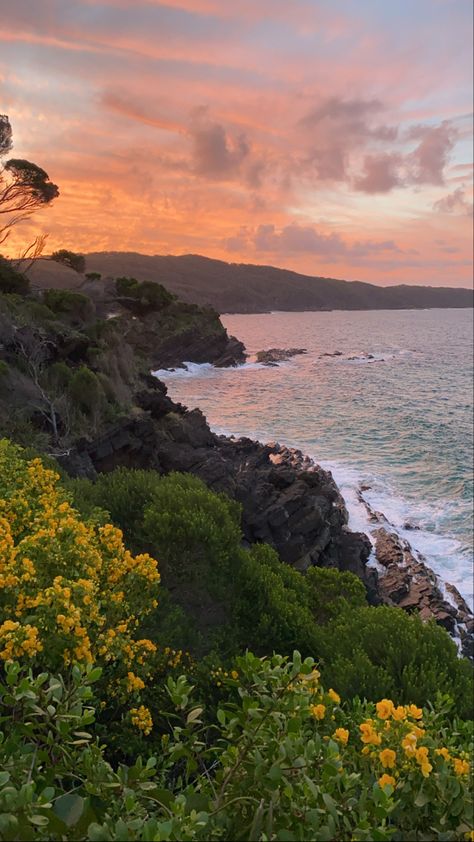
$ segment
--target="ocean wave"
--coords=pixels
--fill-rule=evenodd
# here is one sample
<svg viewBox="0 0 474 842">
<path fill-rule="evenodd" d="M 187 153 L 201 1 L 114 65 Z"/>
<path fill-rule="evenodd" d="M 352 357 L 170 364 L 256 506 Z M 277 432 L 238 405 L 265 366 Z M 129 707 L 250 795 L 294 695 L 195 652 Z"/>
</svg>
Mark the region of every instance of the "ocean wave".
<svg viewBox="0 0 474 842">
<path fill-rule="evenodd" d="M 355 467 L 324 460 L 318 463 L 331 472 L 345 501 L 349 516 L 349 525 L 352 530 L 364 532 L 370 537 L 374 529 L 384 526 L 409 542 L 413 550 L 421 555 L 441 579 L 454 585 L 472 608 L 474 604 L 472 581 L 472 561 L 460 540 L 447 531 L 443 523 L 456 516 L 458 506 L 455 501 L 443 503 L 443 506 L 422 502 L 416 502 L 402 498 L 386 480 L 372 475 L 362 475 Z M 367 502 L 371 509 L 382 516 L 380 524 L 371 522 L 363 500 Z"/>
</svg>

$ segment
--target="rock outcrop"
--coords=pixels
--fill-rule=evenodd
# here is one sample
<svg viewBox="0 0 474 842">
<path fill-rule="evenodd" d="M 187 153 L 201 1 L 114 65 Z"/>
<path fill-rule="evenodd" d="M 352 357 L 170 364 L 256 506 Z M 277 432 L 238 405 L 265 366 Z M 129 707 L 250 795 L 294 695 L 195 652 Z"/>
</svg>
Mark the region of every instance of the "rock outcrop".
<svg viewBox="0 0 474 842">
<path fill-rule="evenodd" d="M 256 362 L 266 365 L 273 366 L 285 361 L 296 355 L 306 354 L 308 350 L 300 348 L 292 348 L 288 349 L 272 348 L 273 349 L 263 350 L 256 353 Z"/>
<path fill-rule="evenodd" d="M 143 376 L 143 389 L 135 395 L 135 405 L 141 409 L 131 417 L 125 417 L 101 436 L 93 440 L 81 439 L 73 449 L 56 458 L 71 475 L 94 478 L 98 472 L 107 472 L 119 466 L 153 469 L 164 474 L 174 471 L 190 472 L 199 477 L 215 492 L 224 492 L 241 503 L 244 540 L 249 543 L 265 542 L 274 547 L 285 562 L 303 572 L 312 565 L 331 567 L 352 572 L 364 582 L 370 603 L 397 606 L 409 612 L 418 612 L 423 620 L 433 619 L 457 639 L 464 655 L 473 657 L 474 619 L 465 602 L 454 586 L 444 586 L 422 557 L 391 528 L 383 513 L 372 510 L 360 492 L 360 497 L 375 528 L 371 531 L 379 571 L 367 563 L 372 550 L 371 540 L 365 534 L 352 532 L 348 527 L 348 514 L 342 497 L 332 476 L 299 451 L 276 443 L 264 444 L 245 438 L 236 439 L 213 434 L 199 408 L 191 411 L 169 399 L 165 385 L 152 376 Z"/>
<path fill-rule="evenodd" d="M 365 564 L 372 548 L 366 535 L 351 532 L 347 526 L 348 516 L 344 502 L 331 474 L 316 465 L 299 451 L 275 443 L 264 445 L 246 438 L 234 439 L 213 434 L 200 410 L 189 411 L 166 396 L 166 386 L 150 376 L 135 399 L 143 411 L 137 416 L 120 421 L 104 435 L 92 441 L 82 440 L 66 454 L 58 456 L 62 466 L 72 475 L 94 477 L 97 472 L 109 471 L 120 465 L 155 469 L 162 473 L 177 471 L 190 472 L 201 478 L 212 490 L 226 493 L 241 503 L 243 511 L 243 531 L 246 542 L 266 542 L 274 546 L 283 560 L 303 572 L 311 565 L 329 566 L 354 572 L 365 582 L 370 596 L 376 600 L 376 572 Z"/>
<path fill-rule="evenodd" d="M 371 533 L 375 541 L 375 557 L 384 570 L 378 576 L 377 591 L 383 603 L 397 606 L 408 612 L 417 612 L 422 620 L 433 620 L 444 628 L 453 636 L 458 639 L 462 653 L 473 660 L 474 654 L 474 618 L 466 603 L 455 587 L 449 584 L 443 584 L 435 573 L 426 563 L 426 559 L 412 548 L 409 542 L 381 525 Z M 381 513 L 374 513 L 379 521 Z"/>
</svg>

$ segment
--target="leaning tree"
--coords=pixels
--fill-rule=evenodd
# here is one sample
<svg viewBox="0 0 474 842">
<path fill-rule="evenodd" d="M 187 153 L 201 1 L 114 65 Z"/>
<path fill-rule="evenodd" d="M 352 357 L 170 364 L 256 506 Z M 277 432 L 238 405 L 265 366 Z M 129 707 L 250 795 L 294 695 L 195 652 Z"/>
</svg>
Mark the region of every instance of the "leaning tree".
<svg viewBox="0 0 474 842">
<path fill-rule="evenodd" d="M 0 161 L 0 244 L 6 241 L 14 225 L 29 217 L 34 211 L 50 204 L 59 194 L 58 187 L 50 181 L 48 174 L 42 168 L 31 162 L 23 159 L 11 158 L 5 161 Z M 12 130 L 8 116 L 0 114 L 0 159 L 5 157 L 12 148 Z"/>
</svg>

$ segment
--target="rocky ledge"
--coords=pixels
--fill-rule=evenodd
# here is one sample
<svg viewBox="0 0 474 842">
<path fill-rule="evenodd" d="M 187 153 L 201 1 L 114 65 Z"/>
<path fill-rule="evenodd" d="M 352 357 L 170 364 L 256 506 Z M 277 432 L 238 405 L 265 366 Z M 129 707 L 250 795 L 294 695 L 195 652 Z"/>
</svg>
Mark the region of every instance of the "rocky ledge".
<svg viewBox="0 0 474 842">
<path fill-rule="evenodd" d="M 380 566 L 377 584 L 377 591 L 382 603 L 397 606 L 408 612 L 416 611 L 423 620 L 432 620 L 441 625 L 456 639 L 463 654 L 473 660 L 474 656 L 474 617 L 467 604 L 455 586 L 443 582 L 426 563 L 426 558 L 415 550 L 407 540 L 398 535 L 382 513 L 373 510 L 364 498 L 362 493 L 365 485 L 359 491 L 359 498 L 366 508 L 370 521 L 378 526 L 370 532 L 374 542 L 375 557 Z M 405 524 L 405 528 L 414 529 L 410 524 Z"/>
<path fill-rule="evenodd" d="M 70 475 L 94 477 L 98 472 L 109 471 L 118 466 L 153 469 L 165 474 L 174 471 L 190 472 L 198 476 L 213 490 L 226 493 L 241 503 L 243 511 L 242 523 L 246 542 L 268 542 L 277 550 L 283 560 L 303 572 L 311 565 L 329 566 L 352 571 L 364 581 L 371 599 L 376 600 L 376 572 L 366 564 L 372 546 L 366 536 L 349 531 L 347 510 L 332 475 L 313 463 L 299 451 L 276 444 L 263 444 L 244 438 L 238 440 L 213 434 L 200 410 L 189 411 L 169 398 L 164 384 L 152 377 L 147 377 L 146 387 L 135 398 L 142 412 L 119 421 L 103 435 L 92 441 L 83 439 L 72 449 L 57 458 Z"/>
<path fill-rule="evenodd" d="M 348 524 L 348 515 L 344 501 L 332 476 L 299 451 L 277 443 L 264 444 L 245 438 L 236 439 L 213 434 L 200 410 L 189 411 L 169 398 L 165 385 L 152 376 L 146 376 L 143 390 L 134 396 L 140 411 L 123 419 L 96 440 L 81 439 L 69 452 L 58 456 L 58 460 L 71 475 L 94 478 L 98 472 L 107 472 L 119 466 L 153 469 L 164 474 L 174 471 L 190 472 L 199 477 L 215 492 L 224 492 L 241 503 L 244 540 L 249 543 L 265 542 L 273 546 L 285 562 L 303 572 L 312 565 L 335 568 L 355 573 L 365 584 L 370 603 L 396 605 L 407 611 L 418 611 L 423 619 L 432 618 L 459 639 L 464 654 L 472 657 L 474 622 L 469 608 L 454 587 L 446 585 L 448 600 L 438 579 L 422 558 L 416 556 L 409 544 L 390 531 L 383 515 L 373 511 L 363 499 L 371 519 L 378 526 L 373 532 L 376 556 L 380 570 L 367 563 L 372 551 L 372 544 L 367 535 L 350 531 Z"/>
<path fill-rule="evenodd" d="M 273 349 L 263 350 L 256 353 L 256 362 L 269 366 L 276 366 L 281 362 L 286 361 L 292 357 L 298 355 L 306 354 L 308 350 L 301 348 L 292 348 L 288 349 L 272 348 Z"/>
</svg>

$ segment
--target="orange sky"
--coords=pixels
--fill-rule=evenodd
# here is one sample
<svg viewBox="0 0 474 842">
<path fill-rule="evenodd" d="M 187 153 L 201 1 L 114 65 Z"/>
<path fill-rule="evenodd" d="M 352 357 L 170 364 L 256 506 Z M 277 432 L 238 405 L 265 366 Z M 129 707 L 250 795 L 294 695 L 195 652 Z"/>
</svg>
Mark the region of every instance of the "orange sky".
<svg viewBox="0 0 474 842">
<path fill-rule="evenodd" d="M 61 191 L 53 206 L 17 228 L 8 245 L 12 255 L 37 232 L 49 232 L 48 249 L 140 251 L 146 253 L 198 253 L 235 262 L 266 263 L 320 275 L 377 282 L 470 286 L 472 274 L 472 6 L 467 0 L 403 0 L 391 4 L 373 0 L 111 0 L 17 0 L 0 19 L 0 113 L 8 113 L 14 130 L 14 156 L 27 158 L 44 167 Z"/>
</svg>

